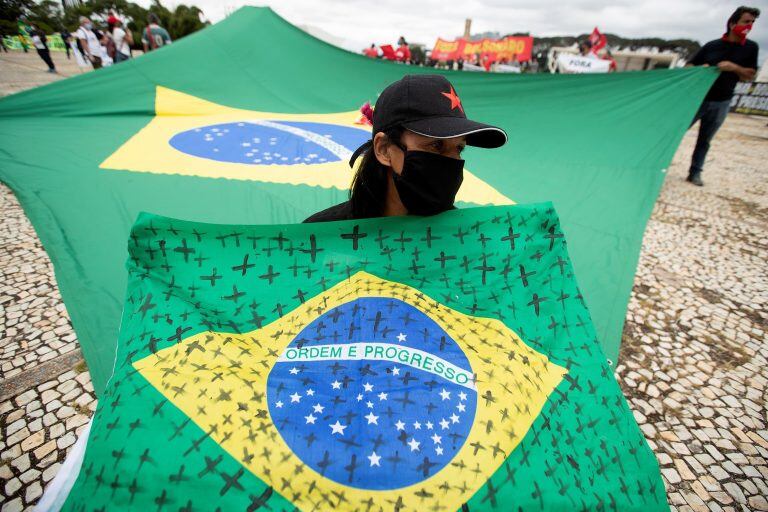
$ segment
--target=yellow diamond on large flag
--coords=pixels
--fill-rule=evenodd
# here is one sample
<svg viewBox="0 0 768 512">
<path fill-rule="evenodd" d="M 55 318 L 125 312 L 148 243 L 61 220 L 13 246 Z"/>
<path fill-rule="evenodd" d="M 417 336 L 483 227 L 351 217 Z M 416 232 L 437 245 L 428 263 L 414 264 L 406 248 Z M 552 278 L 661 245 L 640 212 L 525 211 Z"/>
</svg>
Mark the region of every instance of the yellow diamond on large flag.
<svg viewBox="0 0 768 512">
<path fill-rule="evenodd" d="M 352 176 L 348 161 L 356 148 L 371 137 L 370 130 L 355 123 L 360 114 L 356 111 L 327 114 L 295 114 L 263 112 L 227 107 L 158 85 L 156 89 L 155 116 L 149 124 L 138 132 L 101 163 L 101 169 L 121 170 L 215 178 L 224 178 L 296 185 L 300 184 L 345 190 L 349 188 Z M 456 200 L 479 204 L 513 204 L 513 201 L 465 169 L 464 181 Z"/>
<path fill-rule="evenodd" d="M 454 510 L 469 499 L 488 479 L 518 445 L 567 371 L 527 345 L 501 321 L 462 314 L 405 285 L 359 272 L 266 326 L 246 334 L 208 332 L 195 335 L 133 364 L 139 373 L 254 475 L 281 492 L 301 510 L 318 510 L 344 503 L 390 508 L 395 504 L 415 508 L 426 497 L 433 499 L 437 510 Z"/>
</svg>

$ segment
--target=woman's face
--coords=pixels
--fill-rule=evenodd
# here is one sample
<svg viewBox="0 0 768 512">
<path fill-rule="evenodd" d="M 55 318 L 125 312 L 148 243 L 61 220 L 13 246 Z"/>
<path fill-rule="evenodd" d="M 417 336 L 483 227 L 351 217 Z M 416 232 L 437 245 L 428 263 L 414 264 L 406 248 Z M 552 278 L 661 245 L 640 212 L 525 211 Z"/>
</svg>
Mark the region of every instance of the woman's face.
<svg viewBox="0 0 768 512">
<path fill-rule="evenodd" d="M 407 150 L 429 152 L 456 159 L 461 159 L 461 155 L 466 145 L 466 137 L 462 136 L 445 139 L 438 139 L 425 136 L 406 130 L 401 137 L 401 143 Z M 402 173 L 405 154 L 401 148 L 388 142 L 384 134 L 380 132 L 374 137 L 374 146 L 377 159 L 384 165 L 391 167 L 396 174 Z"/>
</svg>

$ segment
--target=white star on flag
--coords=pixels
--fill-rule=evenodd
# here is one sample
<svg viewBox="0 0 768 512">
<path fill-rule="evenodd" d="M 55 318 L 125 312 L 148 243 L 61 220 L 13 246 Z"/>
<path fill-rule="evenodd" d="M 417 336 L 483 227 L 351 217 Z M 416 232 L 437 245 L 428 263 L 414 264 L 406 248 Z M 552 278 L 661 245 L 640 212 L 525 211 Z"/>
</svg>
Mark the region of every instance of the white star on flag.
<svg viewBox="0 0 768 512">
<path fill-rule="evenodd" d="M 333 389 L 337 390 L 340 389 L 342 383 L 336 380 L 335 381 L 331 383 Z"/>
<path fill-rule="evenodd" d="M 366 404 L 367 408 L 372 409 L 374 405 L 372 402 L 368 401 Z"/>
<path fill-rule="evenodd" d="M 450 418 L 453 424 L 454 423 L 458 423 L 459 421 L 459 417 L 457 415 L 453 414 Z"/>
<path fill-rule="evenodd" d="M 306 424 L 314 424 L 316 419 L 317 419 L 314 415 L 310 413 L 310 415 L 306 416 L 305 415 Z"/>
<path fill-rule="evenodd" d="M 315 392 L 314 391 L 314 390 L 310 388 L 310 389 L 307 390 L 306 393 L 307 396 L 313 396 Z"/>
<path fill-rule="evenodd" d="M 421 423 L 417 421 L 413 423 L 414 428 L 417 430 L 421 429 Z"/>
<path fill-rule="evenodd" d="M 440 422 L 439 422 L 442 429 L 448 429 L 449 427 L 449 422 L 443 418 Z"/>
<path fill-rule="evenodd" d="M 382 392 L 380 393 L 379 393 L 378 397 L 380 401 L 383 401 L 387 400 L 387 393 Z"/>
<path fill-rule="evenodd" d="M 436 451 L 436 455 L 442 455 L 443 453 L 443 448 L 440 446 L 436 446 L 435 451 Z"/>
<path fill-rule="evenodd" d="M 432 430 L 433 428 L 433 423 L 429 421 L 427 421 L 426 424 L 426 426 L 428 430 Z"/>
<path fill-rule="evenodd" d="M 283 406 L 284 405 L 282 401 L 277 401 L 275 404 L 276 408 L 282 408 Z"/>
<path fill-rule="evenodd" d="M 321 404 L 317 403 L 319 404 L 314 405 L 313 408 L 314 412 L 321 413 L 323 412 L 324 408 Z"/>
<path fill-rule="evenodd" d="M 363 397 L 363 395 L 362 394 L 358 394 L 356 398 L 357 401 L 362 401 Z"/>
<path fill-rule="evenodd" d="M 407 443 L 410 447 L 411 451 L 415 451 L 419 450 L 420 443 L 413 438 Z"/>
<path fill-rule="evenodd" d="M 392 374 L 395 376 L 399 375 L 400 371 L 400 369 L 396 367 L 393 367 L 392 370 Z"/>
<path fill-rule="evenodd" d="M 440 436 L 435 433 L 431 438 L 435 444 L 441 444 L 441 436 Z"/>
<path fill-rule="evenodd" d="M 369 383 L 365 383 L 364 386 L 364 390 L 367 392 L 369 392 L 373 390 L 373 385 Z"/>
<path fill-rule="evenodd" d="M 459 397 L 461 401 L 465 401 L 467 399 L 467 395 L 463 391 L 459 393 Z"/>
<path fill-rule="evenodd" d="M 443 401 L 450 399 L 450 392 L 449 392 L 444 389 L 442 389 L 440 393 L 440 395 Z"/>
<path fill-rule="evenodd" d="M 377 421 L 379 417 L 370 412 L 369 414 L 364 417 L 368 420 L 368 424 L 374 424 L 378 425 Z"/>
<path fill-rule="evenodd" d="M 405 342 L 407 336 L 403 333 L 399 333 L 397 337 L 397 340 L 400 342 Z"/>
<path fill-rule="evenodd" d="M 347 427 L 346 425 L 343 425 L 337 420 L 338 421 L 334 424 L 328 426 L 332 428 L 332 434 L 334 434 L 338 433 L 342 435 L 344 434 L 344 429 L 348 428 Z"/>
<path fill-rule="evenodd" d="M 299 373 L 299 370 L 296 368 L 294 367 L 290 369 L 289 373 L 293 375 L 295 375 Z"/>
<path fill-rule="evenodd" d="M 381 467 L 380 466 L 380 462 L 381 456 L 377 455 L 374 450 L 374 452 L 370 455 L 366 457 L 370 460 L 370 467 L 377 466 Z"/>
<path fill-rule="evenodd" d="M 291 401 L 291 403 L 296 403 L 300 402 L 301 397 L 302 396 L 297 393 L 293 393 L 295 394 L 290 395 Z"/>
<path fill-rule="evenodd" d="M 405 426 L 405 422 L 404 424 L 401 420 L 398 420 L 395 425 L 397 430 L 404 430 Z"/>
<path fill-rule="evenodd" d="M 463 404 L 461 403 L 457 405 L 457 410 L 458 408 L 459 412 L 465 412 L 466 406 Z"/>
</svg>

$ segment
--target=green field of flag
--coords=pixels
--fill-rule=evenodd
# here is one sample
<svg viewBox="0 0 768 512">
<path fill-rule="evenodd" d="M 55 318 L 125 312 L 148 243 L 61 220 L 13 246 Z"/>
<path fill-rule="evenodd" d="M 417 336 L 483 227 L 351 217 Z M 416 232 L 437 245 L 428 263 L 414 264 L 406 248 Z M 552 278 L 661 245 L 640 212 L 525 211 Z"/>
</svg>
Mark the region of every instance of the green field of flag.
<svg viewBox="0 0 768 512">
<path fill-rule="evenodd" d="M 467 510 L 669 510 L 658 466 L 605 360 L 566 249 L 566 238 L 551 203 L 459 209 L 430 218 L 393 218 L 314 224 L 260 226 L 203 224 L 143 214 L 132 228 L 129 244 L 128 281 L 114 374 L 99 401 L 82 468 L 63 510 L 272 510 Z"/>
</svg>

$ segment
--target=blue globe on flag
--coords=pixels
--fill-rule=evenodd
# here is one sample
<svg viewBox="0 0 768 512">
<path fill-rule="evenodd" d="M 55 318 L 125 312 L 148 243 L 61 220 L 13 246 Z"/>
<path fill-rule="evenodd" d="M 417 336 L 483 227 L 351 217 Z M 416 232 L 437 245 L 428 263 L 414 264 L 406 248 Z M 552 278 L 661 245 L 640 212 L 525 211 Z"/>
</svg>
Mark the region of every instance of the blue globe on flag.
<svg viewBox="0 0 768 512">
<path fill-rule="evenodd" d="M 416 484 L 434 475 L 451 461 L 465 443 L 475 418 L 477 396 L 472 369 L 460 347 L 435 321 L 418 309 L 398 299 L 367 297 L 354 300 L 329 310 L 305 327 L 281 354 L 267 380 L 267 400 L 272 421 L 287 444 L 302 461 L 322 475 L 341 484 L 367 490 L 389 490 Z"/>
<path fill-rule="evenodd" d="M 193 156 L 224 162 L 257 165 L 273 165 L 320 164 L 349 159 L 356 148 L 371 137 L 369 130 L 328 123 L 254 119 L 254 120 L 216 124 L 194 128 L 174 135 L 169 142 L 173 148 Z"/>
</svg>

